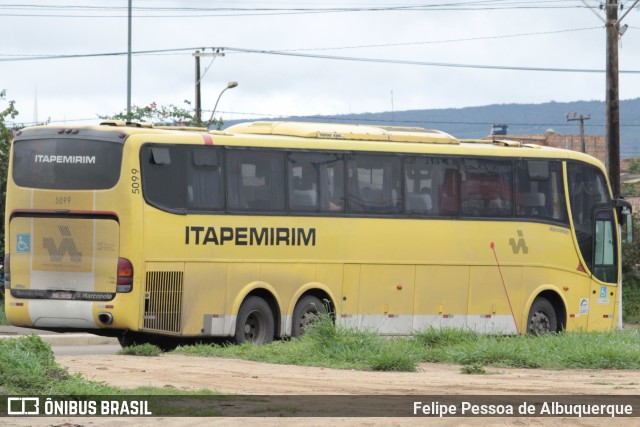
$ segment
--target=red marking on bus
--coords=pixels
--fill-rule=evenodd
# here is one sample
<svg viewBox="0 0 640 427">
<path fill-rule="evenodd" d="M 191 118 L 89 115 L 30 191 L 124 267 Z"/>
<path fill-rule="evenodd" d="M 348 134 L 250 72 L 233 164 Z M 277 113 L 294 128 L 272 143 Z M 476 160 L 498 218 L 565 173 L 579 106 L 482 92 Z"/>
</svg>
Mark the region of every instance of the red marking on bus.
<svg viewBox="0 0 640 427">
<path fill-rule="evenodd" d="M 579 262 L 577 269 L 577 271 L 582 272 L 586 272 L 582 264 L 580 263 Z"/>
<path fill-rule="evenodd" d="M 495 248 L 494 242 L 491 242 L 490 246 L 494 254 L 494 256 L 499 272 L 505 293 L 515 326 L 517 333 L 520 334 L 518 325 L 512 306 L 502 271 L 497 255 Z"/>
<path fill-rule="evenodd" d="M 481 318 L 490 318 L 493 316 L 489 314 L 487 315 L 481 315 Z"/>
<path fill-rule="evenodd" d="M 207 134 L 204 134 L 202 135 L 204 140 L 205 145 L 213 145 L 213 141 L 211 135 Z"/>
<path fill-rule="evenodd" d="M 575 314 L 570 314 L 569 317 L 571 318 L 575 318 L 576 317 Z"/>
<path fill-rule="evenodd" d="M 445 314 L 441 317 L 446 318 L 453 318 L 453 315 L 449 314 Z"/>
</svg>

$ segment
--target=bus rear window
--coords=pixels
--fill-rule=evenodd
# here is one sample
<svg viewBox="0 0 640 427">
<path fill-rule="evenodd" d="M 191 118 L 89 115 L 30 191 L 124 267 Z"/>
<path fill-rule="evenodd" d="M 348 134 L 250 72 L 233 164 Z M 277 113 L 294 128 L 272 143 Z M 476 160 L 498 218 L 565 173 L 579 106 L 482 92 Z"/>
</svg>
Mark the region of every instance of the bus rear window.
<svg viewBox="0 0 640 427">
<path fill-rule="evenodd" d="M 118 181 L 120 174 L 123 145 L 121 143 L 93 140 L 69 139 L 44 139 L 42 140 L 19 140 L 14 143 L 13 166 L 13 179 L 18 186 L 33 188 L 62 190 L 95 190 L 112 188 Z"/>
</svg>

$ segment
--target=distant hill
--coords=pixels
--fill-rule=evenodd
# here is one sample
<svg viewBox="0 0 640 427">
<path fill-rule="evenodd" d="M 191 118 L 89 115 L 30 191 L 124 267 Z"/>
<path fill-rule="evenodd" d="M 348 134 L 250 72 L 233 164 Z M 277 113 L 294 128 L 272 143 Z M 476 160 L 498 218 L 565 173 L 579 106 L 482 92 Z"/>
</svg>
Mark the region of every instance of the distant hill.
<svg viewBox="0 0 640 427">
<path fill-rule="evenodd" d="M 550 129 L 562 134 L 579 134 L 579 122 L 566 122 L 566 113 L 574 113 L 592 116 L 590 120 L 585 121 L 585 134 L 603 135 L 605 131 L 605 103 L 601 101 L 552 102 L 539 104 L 499 104 L 474 107 L 353 114 L 332 116 L 316 116 L 255 119 L 260 120 L 315 121 L 320 122 L 351 123 L 408 126 L 417 126 L 441 130 L 460 138 L 481 138 L 487 136 L 490 132 L 492 124 L 508 124 L 508 134 L 541 134 Z M 620 101 L 621 145 L 621 158 L 640 157 L 640 98 Z M 224 126 L 229 126 L 240 121 L 229 121 Z"/>
</svg>

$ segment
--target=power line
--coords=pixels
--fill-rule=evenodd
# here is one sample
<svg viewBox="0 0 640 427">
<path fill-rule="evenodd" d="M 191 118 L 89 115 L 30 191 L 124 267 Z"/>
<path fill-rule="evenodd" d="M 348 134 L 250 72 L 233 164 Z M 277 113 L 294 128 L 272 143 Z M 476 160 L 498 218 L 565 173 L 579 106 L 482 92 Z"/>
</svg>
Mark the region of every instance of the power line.
<svg viewBox="0 0 640 427">
<path fill-rule="evenodd" d="M 589 27 L 568 29 L 539 32 L 522 33 L 506 35 L 472 37 L 455 39 L 448 39 L 429 41 L 407 42 L 392 43 L 378 44 L 360 45 L 336 47 L 312 48 L 288 49 L 279 49 L 280 52 L 318 51 L 329 50 L 341 50 L 380 47 L 392 47 L 416 45 L 437 44 L 471 41 L 490 40 L 532 36 L 558 34 L 563 33 L 600 29 L 603 27 L 599 26 L 597 27 Z"/>
<path fill-rule="evenodd" d="M 425 66 L 455 68 L 500 70 L 515 71 L 552 72 L 583 73 L 604 73 L 605 70 L 598 69 L 545 67 L 533 67 L 502 65 L 469 64 L 391 59 L 357 57 L 349 56 L 324 55 L 286 51 L 223 47 L 213 47 L 210 49 L 221 49 L 228 52 L 283 56 L 298 57 L 302 58 L 347 61 L 401 65 Z M 0 62 L 11 62 L 58 59 L 70 59 L 103 57 L 127 55 L 127 52 L 107 52 L 107 53 L 55 55 L 15 56 L 7 58 L 0 58 Z M 162 49 L 139 51 L 131 52 L 137 55 L 173 52 L 193 51 L 202 47 L 192 47 L 188 48 Z M 631 74 L 640 74 L 640 70 L 620 70 L 620 73 Z"/>
<path fill-rule="evenodd" d="M 436 62 L 375 58 L 353 57 L 301 53 L 282 51 L 248 49 L 227 47 L 224 49 L 229 52 L 252 53 L 256 54 L 288 56 L 318 59 L 349 61 L 390 64 L 440 67 L 457 68 L 482 69 L 520 71 L 553 72 L 586 73 L 604 73 L 606 70 L 598 69 L 593 69 L 546 67 L 529 67 L 519 66 L 475 64 L 445 63 Z M 635 74 L 640 74 L 640 70 L 621 70 L 620 73 Z"/>
<path fill-rule="evenodd" d="M 250 8 L 236 7 L 137 7 L 133 8 L 137 13 L 135 18 L 192 18 L 261 16 L 338 13 L 373 12 L 409 12 L 432 11 L 469 11 L 559 9 L 583 9 L 589 6 L 573 4 L 560 4 L 556 1 L 550 0 L 547 5 L 543 5 L 539 2 L 526 1 L 522 2 L 479 1 L 475 2 L 454 2 L 429 5 L 377 6 L 353 7 L 332 7 L 328 8 L 312 7 L 279 8 L 271 7 Z M 113 6 L 75 6 L 71 5 L 57 6 L 32 4 L 28 5 L 13 5 L 0 5 L 0 9 L 11 10 L 23 10 L 50 11 L 54 13 L 0 13 L 0 16 L 25 17 L 91 18 L 122 18 L 127 14 L 102 14 L 101 11 L 124 11 L 125 7 Z M 79 12 L 83 11 L 98 12 L 95 14 L 69 14 L 55 13 L 58 10 L 62 12 Z M 171 14 L 176 12 L 185 12 L 179 15 Z"/>
</svg>

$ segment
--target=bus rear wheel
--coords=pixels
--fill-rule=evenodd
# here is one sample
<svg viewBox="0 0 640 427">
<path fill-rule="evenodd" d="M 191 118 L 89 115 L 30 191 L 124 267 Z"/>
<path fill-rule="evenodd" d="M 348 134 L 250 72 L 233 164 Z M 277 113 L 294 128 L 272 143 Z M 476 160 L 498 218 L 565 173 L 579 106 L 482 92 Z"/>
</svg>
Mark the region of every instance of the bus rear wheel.
<svg viewBox="0 0 640 427">
<path fill-rule="evenodd" d="M 260 297 L 252 296 L 242 303 L 236 320 L 235 341 L 238 344 L 249 342 L 256 344 L 267 344 L 273 341 L 275 327 L 274 316 L 268 303 Z"/>
<path fill-rule="evenodd" d="M 527 333 L 531 335 L 542 335 L 557 332 L 557 315 L 553 306 L 546 298 L 540 297 L 535 299 L 529 312 L 527 324 Z"/>
<path fill-rule="evenodd" d="M 293 313 L 292 328 L 292 337 L 299 337 L 304 333 L 304 329 L 311 324 L 319 320 L 322 316 L 327 315 L 327 309 L 320 299 L 310 295 L 304 297 L 297 303 Z"/>
</svg>

